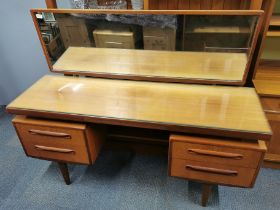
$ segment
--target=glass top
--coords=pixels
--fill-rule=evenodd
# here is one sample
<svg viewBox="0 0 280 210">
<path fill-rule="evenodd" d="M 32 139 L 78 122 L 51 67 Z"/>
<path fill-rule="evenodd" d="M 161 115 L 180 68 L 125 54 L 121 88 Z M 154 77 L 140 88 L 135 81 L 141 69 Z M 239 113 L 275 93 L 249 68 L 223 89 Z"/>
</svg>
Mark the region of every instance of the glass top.
<svg viewBox="0 0 280 210">
<path fill-rule="evenodd" d="M 197 85 L 120 80 L 89 78 L 83 78 L 56 76 L 45 76 L 12 102 L 7 108 L 11 113 L 18 114 L 27 114 L 31 116 L 44 112 L 49 119 L 54 115 L 60 119 L 64 119 L 78 118 L 83 121 L 108 123 L 131 126 L 136 126 L 174 131 L 213 135 L 255 139 L 269 139 L 271 135 L 271 130 L 261 106 L 257 94 L 253 88 Z"/>
<path fill-rule="evenodd" d="M 202 11 L 198 12 L 190 11 L 138 11 L 126 11 L 70 10 L 33 10 L 32 13 L 51 71 L 67 74 L 79 74 L 98 77 L 159 81 L 191 83 L 231 84 L 242 85 L 246 78 L 248 68 L 255 42 L 259 21 L 260 12 L 252 11 L 243 12 L 233 11 Z"/>
</svg>

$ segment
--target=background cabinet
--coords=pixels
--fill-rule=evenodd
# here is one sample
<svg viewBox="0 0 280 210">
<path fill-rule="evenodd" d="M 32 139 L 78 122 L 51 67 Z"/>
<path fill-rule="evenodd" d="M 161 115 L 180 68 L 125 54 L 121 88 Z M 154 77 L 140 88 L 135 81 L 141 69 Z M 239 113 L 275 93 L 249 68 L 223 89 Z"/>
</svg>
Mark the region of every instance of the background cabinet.
<svg viewBox="0 0 280 210">
<path fill-rule="evenodd" d="M 257 65 L 256 72 L 254 78 L 254 84 L 257 91 L 260 96 L 264 110 L 269 121 L 273 132 L 273 135 L 270 142 L 267 144 L 268 148 L 268 152 L 266 153 L 264 165 L 267 167 L 280 168 L 280 44 L 279 46 L 280 38 L 280 0 L 276 1 L 272 0 L 268 8 L 269 13 L 266 22 L 267 31 L 266 35 L 263 39 L 263 43 L 261 46 L 261 57 L 259 65 Z"/>
<path fill-rule="evenodd" d="M 188 10 L 186 9 L 195 10 L 205 10 L 209 9 L 216 10 L 223 9 L 227 10 L 242 9 L 260 9 L 262 4 L 262 0 L 147 0 L 144 2 L 148 5 L 148 9 L 162 10 L 167 9 L 175 9 Z"/>
<path fill-rule="evenodd" d="M 88 32 L 84 19 L 72 18 L 71 17 L 71 16 L 60 14 L 56 14 L 55 17 L 60 29 L 61 36 L 64 44 L 65 48 L 68 48 L 70 46 L 77 46 L 90 47 L 91 43 L 89 39 Z"/>
<path fill-rule="evenodd" d="M 280 141 L 277 140 L 280 139 L 280 115 L 271 114 L 267 114 L 267 117 L 270 123 L 271 127 L 273 131 L 273 136 L 270 142 L 267 142 L 268 148 L 271 154 L 280 154 Z M 280 158 L 280 155 L 279 156 Z"/>
<path fill-rule="evenodd" d="M 280 114 L 272 114 L 266 113 L 266 115 L 269 121 L 271 128 L 273 132 L 273 135 L 270 142 L 267 142 L 267 145 L 268 151 L 265 157 L 265 166 L 270 167 L 277 167 L 278 164 L 280 164 L 280 122 Z M 279 101 L 280 103 L 280 98 Z"/>
<path fill-rule="evenodd" d="M 206 16 L 198 18 L 190 16 L 186 17 L 186 15 L 184 19 L 183 46 L 183 50 L 217 52 L 245 52 L 249 49 L 251 40 L 255 25 L 256 17 L 236 16 L 237 17 L 229 16 L 223 16 L 222 18 L 213 16 Z"/>
</svg>

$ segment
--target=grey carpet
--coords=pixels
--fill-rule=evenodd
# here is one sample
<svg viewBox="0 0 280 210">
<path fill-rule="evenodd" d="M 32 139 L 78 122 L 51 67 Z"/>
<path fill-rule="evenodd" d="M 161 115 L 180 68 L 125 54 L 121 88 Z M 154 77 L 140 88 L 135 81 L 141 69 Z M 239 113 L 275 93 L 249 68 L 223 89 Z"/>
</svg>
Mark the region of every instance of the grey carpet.
<svg viewBox="0 0 280 210">
<path fill-rule="evenodd" d="M 182 179 L 172 178 L 167 176 L 167 161 L 166 157 L 159 157 L 135 155 L 129 152 L 103 151 L 93 166 L 70 165 L 71 178 L 73 182 L 70 186 L 65 185 L 58 170 L 56 164 L 46 161 L 39 160 L 26 157 L 22 149 L 11 123 L 12 116 L 0 111 L 0 209 L 6 210 L 13 209 L 64 209 L 125 210 L 144 209 L 159 210 L 184 210 L 188 209 L 192 210 L 206 209 L 199 205 L 200 199 L 201 185 L 197 183 L 187 181 Z M 256 187 L 252 190 L 224 187 L 215 188 L 208 205 L 207 209 L 215 210 L 220 209 L 267 209 L 271 210 L 276 209 L 280 206 L 279 188 L 278 190 L 280 171 L 263 169 L 257 181 Z"/>
<path fill-rule="evenodd" d="M 219 189 L 220 205 L 222 209 L 233 210 L 244 210 L 242 209 L 250 210 L 254 210 L 258 209 L 263 210 L 280 210 L 280 170 L 266 169 L 262 169 L 258 177 L 253 189 L 244 189 L 232 188 L 220 186 Z"/>
</svg>

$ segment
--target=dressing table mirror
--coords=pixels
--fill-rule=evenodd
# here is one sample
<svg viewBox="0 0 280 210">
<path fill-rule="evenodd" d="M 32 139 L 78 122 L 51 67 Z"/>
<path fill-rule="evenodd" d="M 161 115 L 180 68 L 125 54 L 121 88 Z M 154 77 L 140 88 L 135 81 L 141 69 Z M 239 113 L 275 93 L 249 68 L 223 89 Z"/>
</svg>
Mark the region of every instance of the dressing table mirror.
<svg viewBox="0 0 280 210">
<path fill-rule="evenodd" d="M 95 77 L 150 81 L 208 84 L 220 84 L 241 86 L 245 83 L 260 26 L 262 11 L 140 11 L 118 10 L 107 11 L 93 10 L 67 10 L 39 9 L 31 11 L 32 15 L 49 67 L 52 72 L 74 75 L 82 75 Z"/>
</svg>

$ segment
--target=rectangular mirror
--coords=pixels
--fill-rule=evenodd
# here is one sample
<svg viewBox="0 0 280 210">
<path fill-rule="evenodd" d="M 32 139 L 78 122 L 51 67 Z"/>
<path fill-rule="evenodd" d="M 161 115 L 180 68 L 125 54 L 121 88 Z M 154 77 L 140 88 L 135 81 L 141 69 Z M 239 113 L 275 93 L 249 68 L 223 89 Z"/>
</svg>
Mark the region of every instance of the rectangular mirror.
<svg viewBox="0 0 280 210">
<path fill-rule="evenodd" d="M 64 74 L 109 78 L 187 83 L 241 85 L 245 83 L 252 56 L 260 26 L 261 11 L 159 11 L 108 10 L 70 10 L 48 9 L 33 9 L 31 13 L 51 71 Z"/>
</svg>

